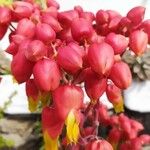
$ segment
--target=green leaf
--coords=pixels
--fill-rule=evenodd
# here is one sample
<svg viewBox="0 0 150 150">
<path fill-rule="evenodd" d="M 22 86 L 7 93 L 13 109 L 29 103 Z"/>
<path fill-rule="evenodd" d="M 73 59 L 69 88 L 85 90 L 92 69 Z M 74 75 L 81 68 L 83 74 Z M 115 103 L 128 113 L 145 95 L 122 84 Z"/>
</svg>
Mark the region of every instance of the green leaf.
<svg viewBox="0 0 150 150">
<path fill-rule="evenodd" d="M 0 137 L 0 148 L 9 147 L 9 148 L 14 147 L 14 141 L 7 139 L 6 139 L 1 136 Z"/>
</svg>

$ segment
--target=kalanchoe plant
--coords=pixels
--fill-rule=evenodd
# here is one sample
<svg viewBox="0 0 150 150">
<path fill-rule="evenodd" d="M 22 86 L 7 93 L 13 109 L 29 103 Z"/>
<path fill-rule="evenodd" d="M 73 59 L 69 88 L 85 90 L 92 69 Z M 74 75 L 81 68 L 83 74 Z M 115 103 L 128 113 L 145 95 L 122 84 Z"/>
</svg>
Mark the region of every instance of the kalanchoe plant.
<svg viewBox="0 0 150 150">
<path fill-rule="evenodd" d="M 14 78 L 18 83 L 26 83 L 26 92 L 28 99 L 30 112 L 34 112 L 38 108 L 38 104 L 42 102 L 42 123 L 43 135 L 45 143 L 45 150 L 56 150 L 60 149 L 79 150 L 85 149 L 86 150 L 140 150 L 143 145 L 150 144 L 150 135 L 138 135 L 143 128 L 142 124 L 132 119 L 123 114 L 123 101 L 122 91 L 130 86 L 132 79 L 131 73 L 128 65 L 121 58 L 124 53 L 128 50 L 132 51 L 134 55 L 139 57 L 145 52 L 150 40 L 150 20 L 144 20 L 145 8 L 141 6 L 136 7 L 130 10 L 125 17 L 113 10 L 98 10 L 96 15 L 89 11 L 85 11 L 81 6 L 75 6 L 73 10 L 59 11 L 59 4 L 54 0 L 24 0 L 22 1 L 0 1 L 0 40 L 4 37 L 8 29 L 10 30 L 9 39 L 10 43 L 5 51 L 13 56 L 11 64 L 11 71 Z M 101 96 L 105 91 L 108 99 L 113 105 L 116 112 L 121 114 L 110 115 L 106 107 L 101 102 Z M 105 137 L 98 131 L 103 127 L 108 128 L 108 134 L 105 135 L 106 139 L 101 137 Z M 90 102 L 86 101 L 84 93 L 88 95 Z M 15 28 L 13 25 L 14 22 L 18 24 Z"/>
</svg>

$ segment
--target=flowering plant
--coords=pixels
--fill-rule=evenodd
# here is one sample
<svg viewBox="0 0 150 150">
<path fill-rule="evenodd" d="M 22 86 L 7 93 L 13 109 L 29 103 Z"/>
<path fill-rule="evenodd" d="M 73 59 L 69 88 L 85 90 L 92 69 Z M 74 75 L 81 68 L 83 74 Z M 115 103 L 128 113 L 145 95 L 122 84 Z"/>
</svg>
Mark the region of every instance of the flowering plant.
<svg viewBox="0 0 150 150">
<path fill-rule="evenodd" d="M 135 7 L 128 12 L 126 16 L 121 16 L 121 14 L 113 10 L 98 10 L 95 16 L 91 11 L 85 11 L 81 6 L 75 6 L 73 10 L 59 11 L 59 4 L 53 0 L 26 0 L 22 1 L 0 1 L 0 38 L 1 40 L 9 28 L 10 30 L 9 39 L 10 43 L 6 51 L 13 56 L 11 64 L 11 71 L 14 78 L 19 84 L 26 82 L 26 92 L 28 99 L 30 112 L 35 112 L 39 104 L 43 105 L 42 114 L 42 124 L 44 141 L 46 150 L 56 150 L 61 149 L 78 150 L 82 149 L 91 150 L 109 150 L 116 149 L 125 150 L 129 149 L 136 150 L 140 150 L 143 145 L 150 143 L 150 135 L 142 135 L 138 136 L 139 131 L 143 130 L 142 124 L 132 119 L 129 119 L 124 113 L 122 91 L 130 86 L 132 79 L 131 73 L 128 65 L 123 61 L 121 57 L 125 51 L 130 51 L 139 58 L 146 50 L 147 46 L 150 41 L 150 20 L 144 20 L 145 8 L 141 6 Z M 105 91 L 109 101 L 113 104 L 115 112 L 121 114 L 110 115 L 107 107 L 102 104 L 100 98 Z M 110 128 L 106 136 L 106 140 L 102 139 L 101 134 L 98 130 L 102 127 Z M 89 102 L 84 102 L 84 89 L 90 100 Z M 17 23 L 17 27 L 13 27 L 13 23 Z"/>
</svg>

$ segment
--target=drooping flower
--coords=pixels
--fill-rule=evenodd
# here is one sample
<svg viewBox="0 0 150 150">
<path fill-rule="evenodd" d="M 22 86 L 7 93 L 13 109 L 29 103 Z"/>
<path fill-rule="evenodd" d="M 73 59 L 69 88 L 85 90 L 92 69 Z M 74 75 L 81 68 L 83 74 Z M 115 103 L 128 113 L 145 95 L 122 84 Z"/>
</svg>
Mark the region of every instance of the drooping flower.
<svg viewBox="0 0 150 150">
<path fill-rule="evenodd" d="M 42 116 L 42 125 L 43 133 L 45 144 L 45 150 L 58 150 L 58 139 L 60 134 L 61 134 L 64 123 L 63 120 L 60 119 L 57 112 L 55 108 L 51 107 L 45 107 L 44 109 L 43 107 Z"/>
<path fill-rule="evenodd" d="M 80 131 L 79 128 L 80 118 L 80 114 L 79 110 L 83 104 L 83 96 L 84 98 L 83 92 L 81 88 L 74 85 L 61 85 L 63 86 L 59 86 L 52 94 L 53 99 L 54 103 L 54 107 L 55 107 L 60 118 L 65 121 L 66 126 L 67 134 L 66 132 L 68 142 L 71 143 L 76 143 L 78 140 Z"/>
<path fill-rule="evenodd" d="M 88 60 L 92 69 L 93 70 L 100 75 L 105 75 L 109 74 L 110 71 L 112 66 L 113 66 L 114 60 L 114 51 L 112 47 L 108 44 L 104 42 L 99 44 L 95 43 L 93 44 L 89 47 L 88 54 Z"/>
<path fill-rule="evenodd" d="M 110 84 L 108 84 L 106 90 L 106 94 L 109 100 L 113 105 L 115 110 L 117 113 L 120 112 L 124 111 L 123 103 L 123 99 L 121 91 L 121 89 L 120 89 L 112 83 Z"/>
<path fill-rule="evenodd" d="M 39 60 L 35 65 L 33 69 L 33 74 L 35 83 L 40 90 L 43 91 L 51 91 L 56 89 L 59 85 L 61 77 L 59 69 L 56 62 L 54 60 L 46 58 L 42 58 L 44 59 Z"/>
</svg>

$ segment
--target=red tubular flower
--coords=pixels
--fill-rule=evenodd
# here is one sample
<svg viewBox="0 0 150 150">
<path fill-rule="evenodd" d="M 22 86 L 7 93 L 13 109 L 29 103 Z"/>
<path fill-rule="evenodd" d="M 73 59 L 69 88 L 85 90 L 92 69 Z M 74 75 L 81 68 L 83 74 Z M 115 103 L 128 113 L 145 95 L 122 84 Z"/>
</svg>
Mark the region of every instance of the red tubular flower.
<svg viewBox="0 0 150 150">
<path fill-rule="evenodd" d="M 50 25 L 55 32 L 59 32 L 63 29 L 62 28 L 59 22 L 58 21 L 58 20 L 51 16 L 46 14 L 43 14 L 41 18 L 42 22 Z"/>
<path fill-rule="evenodd" d="M 32 4 L 27 2 L 20 1 L 16 1 L 14 2 L 13 3 L 13 7 L 14 11 L 13 9 L 14 14 L 14 18 L 20 19 L 25 18 L 29 18 L 31 15 L 33 11 L 33 9 L 34 9 Z"/>
<path fill-rule="evenodd" d="M 106 42 L 111 45 L 114 50 L 114 54 L 117 55 L 117 54 L 121 54 L 125 51 L 127 47 L 129 42 L 128 41 L 125 36 L 124 36 L 120 34 L 111 33 L 107 35 L 105 39 L 105 43 Z"/>
<path fill-rule="evenodd" d="M 85 19 L 81 18 L 77 18 L 73 20 L 71 26 L 71 32 L 74 39 L 75 40 L 79 42 L 84 42 L 86 39 L 88 42 L 88 38 L 89 40 L 92 35 L 93 31 L 93 29 L 91 24 L 92 23 L 88 21 Z"/>
<path fill-rule="evenodd" d="M 0 25 L 0 40 L 3 38 L 7 31 L 8 27 L 7 25 Z"/>
<path fill-rule="evenodd" d="M 132 81 L 132 77 L 131 72 L 128 65 L 125 63 L 121 61 L 117 61 L 119 62 L 116 62 L 113 66 L 111 70 L 111 72 L 109 76 L 109 78 L 113 81 L 115 85 L 121 89 L 125 89 L 129 87 Z"/>
<path fill-rule="evenodd" d="M 33 38 L 35 34 L 35 24 L 30 20 L 26 18 L 21 20 L 20 20 L 17 27 L 16 32 L 16 34 L 18 34 L 28 38 Z"/>
<path fill-rule="evenodd" d="M 49 43 L 53 41 L 54 39 L 55 41 L 56 34 L 54 30 L 52 29 L 50 25 L 43 23 L 38 23 L 36 26 L 36 31 L 35 29 L 37 39 L 38 39 L 44 42 Z"/>
<path fill-rule="evenodd" d="M 96 14 L 96 22 L 98 25 L 102 25 L 103 24 L 108 23 L 109 19 L 109 15 L 106 11 L 102 10 L 99 10 Z"/>
<path fill-rule="evenodd" d="M 65 122 L 61 120 L 57 114 L 58 114 L 56 110 L 54 109 L 56 108 L 50 107 L 45 107 L 44 109 L 43 107 L 42 116 L 42 126 L 44 138 L 45 144 L 45 150 L 58 150 L 58 139 L 60 134 L 61 134 L 64 123 Z"/>
<path fill-rule="evenodd" d="M 149 41 L 150 44 L 150 19 L 147 20 L 143 21 L 140 26 L 139 28 L 145 32 L 146 33 L 147 33 Z"/>
<path fill-rule="evenodd" d="M 71 33 L 71 29 L 69 27 L 68 29 L 64 29 L 58 33 L 57 37 L 63 41 L 65 41 L 67 43 L 73 42 L 74 40 Z"/>
<path fill-rule="evenodd" d="M 100 124 L 107 125 L 105 126 L 109 125 L 110 116 L 109 115 L 108 111 L 107 106 L 106 106 L 102 104 L 100 104 L 98 109 L 99 115 L 99 120 Z"/>
<path fill-rule="evenodd" d="M 109 143 L 105 140 L 95 140 L 90 142 L 86 145 L 85 149 L 88 150 L 113 150 L 113 148 L 110 143 Z"/>
<path fill-rule="evenodd" d="M 60 66 L 65 70 L 68 72 L 73 74 L 80 70 L 82 67 L 82 56 L 78 53 L 80 52 L 78 52 L 69 46 L 64 46 L 66 47 L 60 47 L 58 50 L 57 61 Z"/>
<path fill-rule="evenodd" d="M 100 77 L 96 74 L 90 69 L 89 69 L 86 74 L 88 75 L 86 75 L 85 84 L 85 89 L 87 94 L 93 102 L 98 100 L 103 93 L 105 92 L 106 88 L 107 79 L 106 79 L 102 77 L 102 78 Z"/>
<path fill-rule="evenodd" d="M 27 49 L 26 48 L 25 54 L 26 58 L 31 61 L 35 61 L 35 62 L 41 59 L 45 56 L 47 55 L 47 49 L 43 42 L 39 40 L 34 40 L 30 42 Z"/>
<path fill-rule="evenodd" d="M 11 21 L 11 10 L 9 8 L 5 7 L 0 7 L 0 24 L 3 25 L 1 24 L 5 25 L 9 24 Z"/>
<path fill-rule="evenodd" d="M 17 54 L 18 50 L 18 45 L 13 42 L 11 42 L 9 46 L 7 48 L 5 52 L 6 52 L 14 56 L 15 55 Z"/>
<path fill-rule="evenodd" d="M 139 122 L 135 120 L 131 119 L 130 118 L 130 122 L 132 129 L 133 129 L 138 133 L 140 131 L 144 129 L 143 125 Z"/>
<path fill-rule="evenodd" d="M 45 11 L 44 9 L 41 13 L 43 15 L 48 15 L 53 17 L 57 19 L 58 13 L 58 11 L 56 7 L 52 6 L 48 7 Z"/>
<path fill-rule="evenodd" d="M 116 86 L 113 84 L 108 84 L 106 90 L 106 94 L 110 102 L 113 104 L 114 108 L 117 113 L 120 112 L 124 111 L 123 102 L 122 94 L 121 93 L 121 89 L 120 89 Z"/>
<path fill-rule="evenodd" d="M 14 77 L 17 81 L 18 83 L 22 83 L 28 80 L 30 77 L 32 73 L 32 68 L 33 70 L 34 63 L 33 63 L 26 59 L 25 55 L 24 54 L 25 49 L 28 47 L 28 41 L 27 41 L 23 43 L 19 46 L 19 50 L 18 53 L 14 56 L 12 61 L 11 64 L 11 70 Z"/>
<path fill-rule="evenodd" d="M 61 85 L 63 86 L 59 86 L 52 94 L 53 99 L 54 103 L 54 107 L 55 107 L 60 118 L 65 121 L 67 133 L 67 138 L 69 143 L 72 142 L 76 143 L 78 141 L 79 135 L 79 128 L 80 118 L 78 110 L 83 104 L 83 96 L 84 98 L 83 92 L 81 88 L 74 85 Z"/>
<path fill-rule="evenodd" d="M 125 139 L 129 139 L 130 135 L 129 137 L 130 133 L 131 135 L 132 129 L 130 122 L 130 119 L 126 116 L 124 114 L 120 114 L 119 117 L 119 125 L 122 130 L 124 135 L 123 138 Z"/>
<path fill-rule="evenodd" d="M 147 33 L 143 32 L 145 31 L 139 30 L 135 30 L 137 31 L 133 31 L 130 35 L 129 40 L 129 45 L 132 51 L 138 56 L 142 55 L 146 50 L 147 48 L 148 41 L 148 37 Z"/>
<path fill-rule="evenodd" d="M 113 18 L 112 18 L 109 23 L 108 26 L 108 27 L 111 33 L 112 32 L 117 32 L 118 30 L 119 25 L 120 21 L 122 18 L 122 16 L 117 16 Z"/>
<path fill-rule="evenodd" d="M 143 134 L 142 136 L 141 134 L 139 138 L 141 139 L 141 143 L 144 145 L 146 145 L 150 144 L 150 135 L 146 134 Z"/>
<path fill-rule="evenodd" d="M 118 145 L 119 143 L 120 145 L 120 141 L 122 137 L 122 131 L 115 127 L 110 130 L 107 138 L 108 140 L 111 144 L 114 150 L 117 149 Z"/>
<path fill-rule="evenodd" d="M 54 0 L 47 0 L 47 6 L 50 7 L 54 7 L 58 9 L 59 9 L 60 6 L 59 3 L 58 3 Z"/>
<path fill-rule="evenodd" d="M 85 55 L 85 52 L 84 48 L 73 42 L 71 42 L 67 45 L 72 49 L 74 50 L 82 57 L 86 56 Z"/>
<path fill-rule="evenodd" d="M 28 97 L 28 107 L 31 112 L 32 112 L 36 111 L 39 100 L 39 91 L 36 86 L 33 79 L 29 79 L 26 83 L 26 94 Z"/>
<path fill-rule="evenodd" d="M 127 36 L 129 35 L 129 31 L 132 26 L 131 20 L 126 17 L 122 17 L 122 19 L 120 20 L 118 29 L 119 33 L 120 33 Z"/>
<path fill-rule="evenodd" d="M 145 8 L 141 6 L 138 6 L 133 8 L 128 12 L 127 16 L 132 22 L 134 25 L 137 25 L 141 23 L 144 17 L 145 13 Z"/>
<path fill-rule="evenodd" d="M 11 39 L 12 37 L 12 42 L 13 42 L 18 45 L 19 45 L 27 40 L 28 40 L 25 36 L 17 34 L 13 35 L 12 35 Z"/>
<path fill-rule="evenodd" d="M 113 65 L 114 61 L 114 51 L 112 47 L 108 44 L 104 42 L 103 43 L 97 44 L 98 43 L 93 44 L 89 47 L 88 54 L 88 58 L 90 65 L 92 69 L 93 70 L 100 75 L 108 75 Z"/>
<path fill-rule="evenodd" d="M 113 18 L 121 16 L 120 13 L 114 10 L 106 10 L 107 14 L 108 12 L 109 17 L 109 21 L 111 21 Z"/>
<path fill-rule="evenodd" d="M 93 13 L 91 12 L 82 12 L 79 14 L 80 18 L 83 18 L 92 23 L 94 21 L 95 17 Z"/>
<path fill-rule="evenodd" d="M 56 89 L 59 85 L 61 77 L 59 69 L 55 61 L 47 58 L 42 58 L 44 59 L 39 60 L 35 65 L 33 69 L 33 74 L 35 83 L 41 91 L 52 91 Z"/>
<path fill-rule="evenodd" d="M 61 22 L 63 27 L 66 28 L 70 27 L 73 20 L 80 17 L 79 16 L 79 15 L 77 11 L 73 10 L 69 10 L 67 11 L 66 11 L 58 13 L 58 18 L 59 22 Z"/>
<path fill-rule="evenodd" d="M 54 91 L 52 95 L 53 95 L 54 105 L 55 106 L 57 110 L 59 115 L 63 120 L 66 119 L 67 116 L 69 112 L 73 109 L 77 110 L 82 106 L 83 102 L 83 92 L 81 88 L 74 85 L 64 85 L 60 86 Z"/>
</svg>

